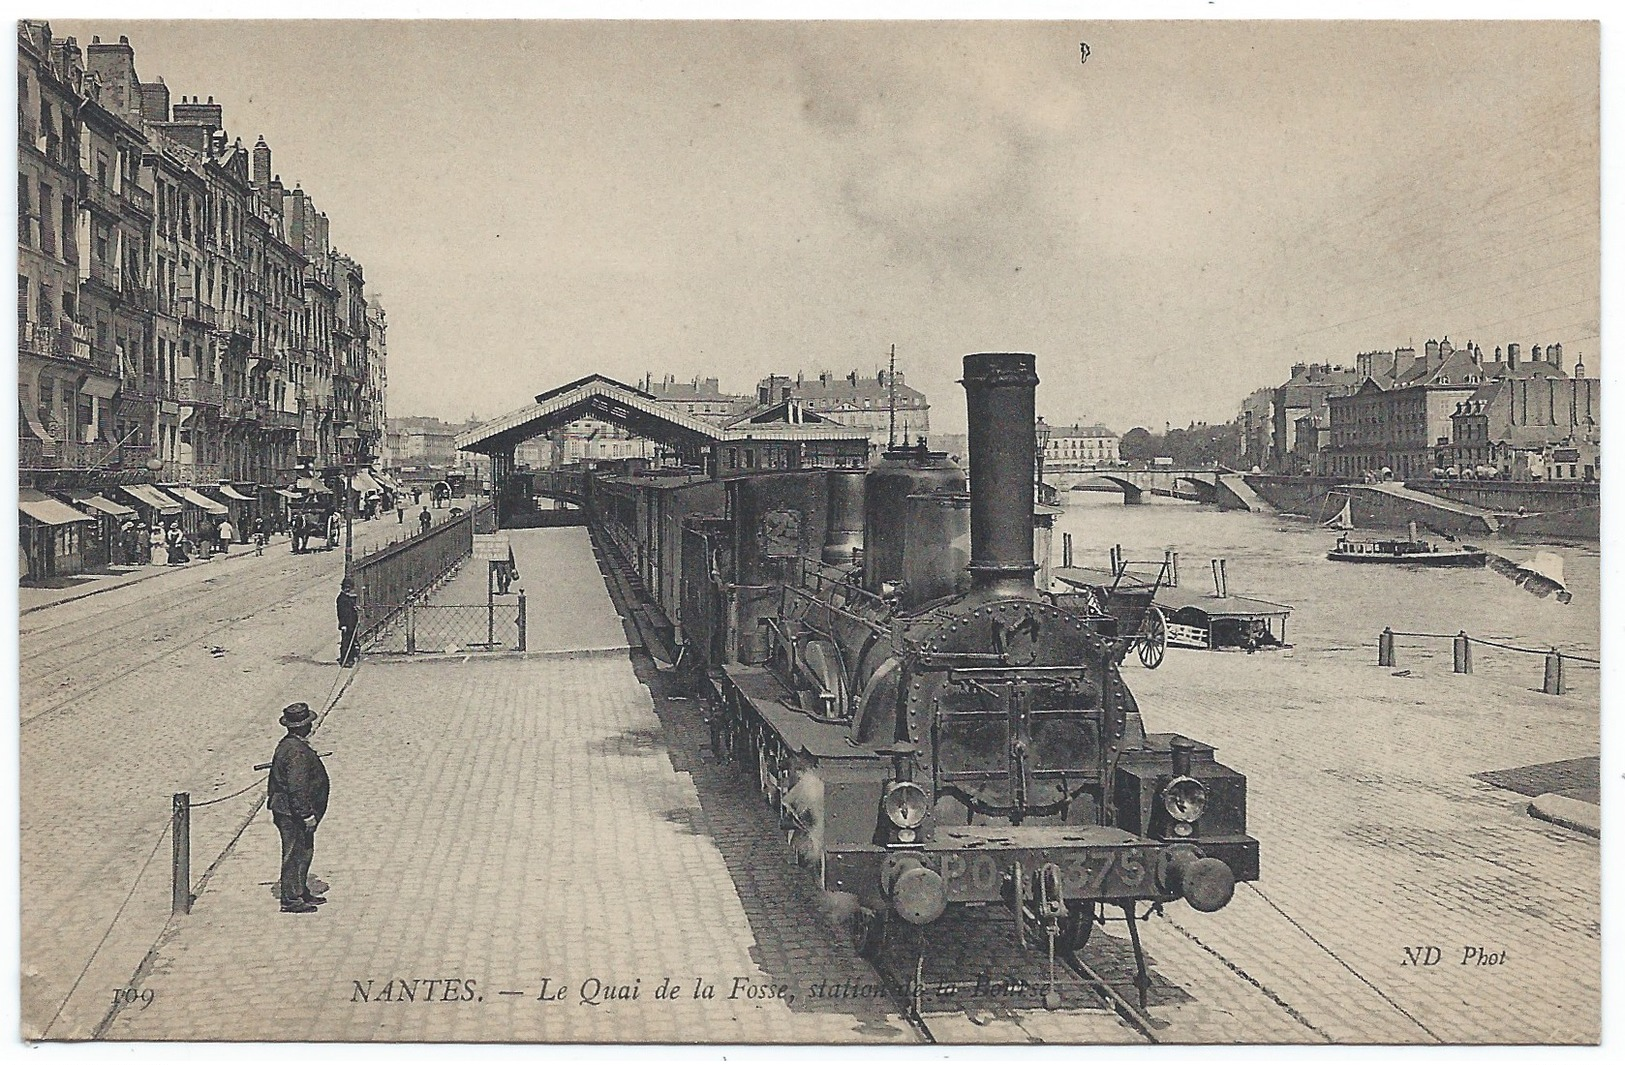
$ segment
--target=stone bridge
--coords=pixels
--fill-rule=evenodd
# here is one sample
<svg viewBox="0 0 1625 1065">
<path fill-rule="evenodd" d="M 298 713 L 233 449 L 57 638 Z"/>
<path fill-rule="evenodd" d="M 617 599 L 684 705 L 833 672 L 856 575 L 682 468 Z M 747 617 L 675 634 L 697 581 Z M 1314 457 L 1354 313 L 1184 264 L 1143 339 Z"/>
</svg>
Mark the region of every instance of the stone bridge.
<svg viewBox="0 0 1625 1065">
<path fill-rule="evenodd" d="M 1180 469 L 1157 467 L 1146 469 L 1128 469 L 1120 468 L 1071 472 L 1046 472 L 1045 480 L 1059 491 L 1074 490 L 1120 492 L 1127 506 L 1143 503 L 1145 494 L 1216 505 L 1225 510 L 1262 510 L 1268 507 L 1243 481 L 1240 475 L 1225 469 Z"/>
</svg>

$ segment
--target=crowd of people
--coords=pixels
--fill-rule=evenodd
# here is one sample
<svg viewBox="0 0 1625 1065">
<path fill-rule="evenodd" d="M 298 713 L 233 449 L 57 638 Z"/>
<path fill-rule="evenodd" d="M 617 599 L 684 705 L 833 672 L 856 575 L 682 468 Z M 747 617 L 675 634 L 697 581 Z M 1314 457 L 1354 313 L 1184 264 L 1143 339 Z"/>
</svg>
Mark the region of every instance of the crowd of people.
<svg viewBox="0 0 1625 1065">
<path fill-rule="evenodd" d="M 262 554 L 273 536 L 287 534 L 293 554 L 336 549 L 343 545 L 344 523 L 341 511 L 328 505 L 296 504 L 287 515 L 248 517 L 240 528 L 227 517 L 207 518 L 190 529 L 175 519 L 146 522 L 135 516 L 121 522 L 110 556 L 116 565 L 180 565 L 229 553 L 234 545 L 251 546 L 256 554 Z M 419 533 L 428 531 L 433 522 L 430 505 L 450 505 L 450 495 L 416 488 L 408 492 L 368 492 L 360 499 L 355 518 L 367 522 L 385 517 L 393 509 L 398 524 L 405 525 L 408 508 L 415 510 Z"/>
</svg>

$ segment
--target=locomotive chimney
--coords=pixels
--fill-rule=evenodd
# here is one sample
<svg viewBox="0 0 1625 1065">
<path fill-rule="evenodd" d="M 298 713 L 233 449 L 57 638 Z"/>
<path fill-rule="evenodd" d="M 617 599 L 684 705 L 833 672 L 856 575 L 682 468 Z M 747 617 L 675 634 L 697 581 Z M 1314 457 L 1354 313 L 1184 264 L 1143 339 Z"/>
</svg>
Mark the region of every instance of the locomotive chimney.
<svg viewBox="0 0 1625 1065">
<path fill-rule="evenodd" d="M 965 356 L 963 382 L 966 391 L 969 457 L 972 474 L 970 574 L 975 588 L 988 595 L 1034 598 L 1034 482 L 1036 465 L 1035 424 L 1035 392 L 1038 382 L 1032 353 L 979 353 Z"/>
</svg>

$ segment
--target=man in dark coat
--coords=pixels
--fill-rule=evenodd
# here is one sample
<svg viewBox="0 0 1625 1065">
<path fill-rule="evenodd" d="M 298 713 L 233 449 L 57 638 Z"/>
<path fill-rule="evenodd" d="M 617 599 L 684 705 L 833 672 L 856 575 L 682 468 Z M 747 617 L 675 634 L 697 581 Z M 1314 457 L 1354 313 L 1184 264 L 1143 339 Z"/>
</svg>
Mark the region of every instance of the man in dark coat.
<svg viewBox="0 0 1625 1065">
<path fill-rule="evenodd" d="M 315 715 L 306 703 L 298 702 L 285 707 L 279 722 L 287 729 L 287 735 L 279 742 L 272 761 L 268 780 L 269 806 L 281 837 L 282 855 L 280 878 L 281 911 L 289 913 L 310 913 L 327 900 L 310 892 L 307 881 L 314 848 L 314 833 L 326 811 L 329 797 L 329 778 L 320 758 L 307 742 L 315 722 Z"/>
<path fill-rule="evenodd" d="M 342 580 L 341 589 L 336 602 L 338 624 L 341 636 L 339 662 L 340 666 L 352 666 L 356 664 L 359 652 L 357 644 L 358 612 L 358 598 L 353 580 L 347 577 Z"/>
</svg>

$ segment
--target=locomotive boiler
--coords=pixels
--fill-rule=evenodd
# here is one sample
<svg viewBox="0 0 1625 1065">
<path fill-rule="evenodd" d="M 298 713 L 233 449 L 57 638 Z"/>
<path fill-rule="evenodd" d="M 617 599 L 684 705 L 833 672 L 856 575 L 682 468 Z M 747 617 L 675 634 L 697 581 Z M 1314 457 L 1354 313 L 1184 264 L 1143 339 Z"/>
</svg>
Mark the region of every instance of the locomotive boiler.
<svg viewBox="0 0 1625 1065">
<path fill-rule="evenodd" d="M 928 928 L 954 906 L 1007 906 L 1018 934 L 1076 952 L 1109 906 L 1124 912 L 1138 953 L 1136 904 L 1183 904 L 1208 913 L 1228 904 L 1237 881 L 1258 878 L 1259 844 L 1245 832 L 1246 778 L 1215 760 L 1213 747 L 1179 735 L 1148 732 L 1120 669 L 1132 633 L 1118 634 L 1114 621 L 1075 610 L 1034 587 L 1035 359 L 1029 354 L 983 353 L 964 358 L 972 484 L 948 457 L 919 445 L 892 449 L 873 468 L 754 472 L 710 483 L 649 492 L 638 506 L 654 517 L 636 527 L 667 530 L 657 546 L 644 534 L 636 550 L 659 552 L 685 661 L 704 693 L 715 753 L 753 775 L 795 854 L 827 890 L 855 898 L 854 945 L 872 957 L 895 926 Z"/>
</svg>

